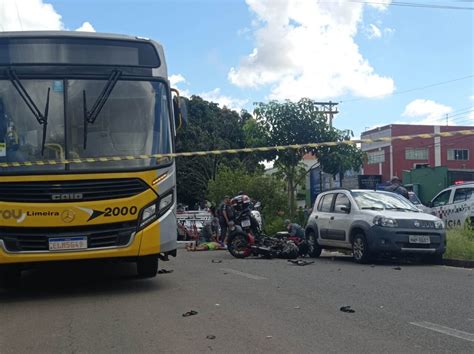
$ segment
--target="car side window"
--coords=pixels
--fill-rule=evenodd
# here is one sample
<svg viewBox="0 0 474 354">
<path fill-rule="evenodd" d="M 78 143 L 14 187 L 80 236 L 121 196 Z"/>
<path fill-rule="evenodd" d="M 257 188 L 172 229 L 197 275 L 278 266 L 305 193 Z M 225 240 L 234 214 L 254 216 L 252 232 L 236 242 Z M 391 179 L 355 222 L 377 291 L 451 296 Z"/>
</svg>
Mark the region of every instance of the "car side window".
<svg viewBox="0 0 474 354">
<path fill-rule="evenodd" d="M 461 202 L 470 199 L 473 193 L 474 188 L 460 188 L 455 191 L 454 198 L 453 202 Z"/>
<path fill-rule="evenodd" d="M 351 205 L 349 198 L 344 194 L 342 193 L 338 193 L 336 197 L 335 205 L 335 209 L 334 212 L 339 213 L 347 213 L 347 211 L 345 211 L 337 210 L 336 207 L 341 206 L 343 206 L 349 209 L 350 209 Z"/>
<path fill-rule="evenodd" d="M 434 199 L 433 202 L 432 206 L 434 207 L 438 207 L 443 206 L 449 203 L 449 199 L 451 191 L 452 190 L 448 190 L 443 192 Z"/>
<path fill-rule="evenodd" d="M 334 194 L 327 194 L 321 198 L 321 200 L 318 206 L 318 211 L 323 212 L 330 212 L 333 198 Z"/>
</svg>

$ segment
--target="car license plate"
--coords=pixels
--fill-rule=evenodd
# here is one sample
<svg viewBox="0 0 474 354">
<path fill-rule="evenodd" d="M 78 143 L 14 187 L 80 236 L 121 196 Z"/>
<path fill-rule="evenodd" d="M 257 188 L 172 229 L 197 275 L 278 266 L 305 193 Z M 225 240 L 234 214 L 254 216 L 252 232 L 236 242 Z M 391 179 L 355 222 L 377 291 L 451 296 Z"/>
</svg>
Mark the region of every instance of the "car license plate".
<svg viewBox="0 0 474 354">
<path fill-rule="evenodd" d="M 249 227 L 251 224 L 250 219 L 243 219 L 241 223 L 242 227 Z"/>
<path fill-rule="evenodd" d="M 70 250 L 85 249 L 87 248 L 87 237 L 81 237 L 61 238 L 53 238 L 49 239 L 49 250 L 52 251 Z"/>
<path fill-rule="evenodd" d="M 409 235 L 409 243 L 420 244 L 430 244 L 430 237 L 428 236 L 413 235 Z"/>
</svg>

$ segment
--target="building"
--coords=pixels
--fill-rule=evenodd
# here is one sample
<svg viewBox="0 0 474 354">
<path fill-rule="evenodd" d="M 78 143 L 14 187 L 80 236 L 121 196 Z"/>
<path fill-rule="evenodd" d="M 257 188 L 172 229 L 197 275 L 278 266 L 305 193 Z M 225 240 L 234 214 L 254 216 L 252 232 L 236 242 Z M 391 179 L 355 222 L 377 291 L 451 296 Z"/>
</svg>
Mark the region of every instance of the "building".
<svg viewBox="0 0 474 354">
<path fill-rule="evenodd" d="M 363 166 L 363 175 L 382 175 L 382 181 L 390 180 L 392 176 L 402 177 L 404 171 L 425 167 L 435 167 L 444 166 L 451 170 L 474 170 L 474 135 L 461 136 L 449 137 L 417 138 L 406 140 L 398 140 L 361 144 L 361 149 L 367 153 L 367 161 Z M 430 134 L 453 131 L 474 129 L 474 126 L 438 126 L 420 125 L 392 124 L 367 131 L 361 134 L 361 139 L 372 139 L 420 134 Z"/>
</svg>

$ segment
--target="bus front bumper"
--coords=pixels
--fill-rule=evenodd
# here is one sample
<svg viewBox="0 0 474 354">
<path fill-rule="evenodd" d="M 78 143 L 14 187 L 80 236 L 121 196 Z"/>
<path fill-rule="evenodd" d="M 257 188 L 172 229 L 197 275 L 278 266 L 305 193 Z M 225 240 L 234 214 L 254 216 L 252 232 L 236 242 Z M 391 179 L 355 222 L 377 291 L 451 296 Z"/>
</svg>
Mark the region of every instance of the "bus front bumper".
<svg viewBox="0 0 474 354">
<path fill-rule="evenodd" d="M 19 249 L 12 246 L 12 238 L 8 238 L 4 235 L 0 235 L 0 265 L 5 264 L 24 264 L 40 262 L 72 261 L 101 259 L 135 258 L 141 256 L 163 253 L 165 255 L 176 255 L 176 247 L 167 244 L 166 249 L 162 250 L 160 230 L 160 222 L 156 221 L 139 232 L 130 231 L 129 238 L 121 241 L 117 244 L 100 247 L 100 243 L 95 240 L 89 235 L 87 235 L 88 248 L 73 250 L 51 251 L 47 250 L 32 250 L 28 251 L 26 246 Z M 44 236 L 47 243 L 51 236 Z M 48 246 L 42 245 L 43 248 Z M 96 242 L 94 247 L 93 242 Z"/>
</svg>

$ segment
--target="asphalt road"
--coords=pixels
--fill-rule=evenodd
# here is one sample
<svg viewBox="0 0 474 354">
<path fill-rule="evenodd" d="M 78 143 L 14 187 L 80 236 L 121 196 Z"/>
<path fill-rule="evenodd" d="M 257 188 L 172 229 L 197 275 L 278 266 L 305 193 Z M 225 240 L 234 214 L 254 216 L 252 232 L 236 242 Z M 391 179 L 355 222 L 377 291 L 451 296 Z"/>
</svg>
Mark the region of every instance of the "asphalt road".
<svg viewBox="0 0 474 354">
<path fill-rule="evenodd" d="M 395 353 L 474 352 L 474 279 L 472 270 L 419 264 L 379 262 L 374 265 L 359 266 L 346 257 L 323 257 L 304 267 L 292 265 L 284 260 L 234 259 L 225 251 L 190 253 L 182 250 L 177 258 L 159 266 L 175 271 L 170 274 L 162 274 L 153 279 L 136 279 L 134 264 L 96 264 L 57 266 L 25 272 L 19 289 L 7 292 L 0 289 L 0 353 L 157 353 L 164 352 L 183 353 L 210 352 L 227 353 L 262 352 L 285 353 L 353 353 L 386 352 Z M 354 313 L 341 312 L 340 307 L 350 305 Z M 196 315 L 185 317 L 181 315 L 192 310 L 197 311 Z"/>
</svg>

